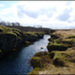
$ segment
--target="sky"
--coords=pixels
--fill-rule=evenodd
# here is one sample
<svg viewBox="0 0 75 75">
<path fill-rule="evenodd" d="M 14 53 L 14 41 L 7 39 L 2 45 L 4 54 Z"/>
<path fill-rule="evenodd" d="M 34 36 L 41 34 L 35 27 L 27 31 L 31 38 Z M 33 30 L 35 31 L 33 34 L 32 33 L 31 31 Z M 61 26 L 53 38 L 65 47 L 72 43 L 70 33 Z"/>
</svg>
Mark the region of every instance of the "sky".
<svg viewBox="0 0 75 75">
<path fill-rule="evenodd" d="M 43 27 L 46 27 L 54 29 L 70 29 L 75 28 L 75 1 L 0 1 L 0 21 L 11 22 L 19 22 L 21 25 L 26 26 L 33 26 L 37 27 L 35 26 L 40 25 Z"/>
</svg>

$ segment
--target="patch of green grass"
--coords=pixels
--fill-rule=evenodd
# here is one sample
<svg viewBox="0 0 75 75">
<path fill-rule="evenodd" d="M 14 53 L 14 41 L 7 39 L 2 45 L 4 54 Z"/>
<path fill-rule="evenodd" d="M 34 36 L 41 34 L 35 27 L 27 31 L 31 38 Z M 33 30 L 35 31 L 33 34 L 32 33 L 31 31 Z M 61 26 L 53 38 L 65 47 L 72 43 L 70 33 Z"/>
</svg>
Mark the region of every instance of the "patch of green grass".
<svg viewBox="0 0 75 75">
<path fill-rule="evenodd" d="M 47 48 L 50 53 L 52 51 L 55 50 L 63 51 L 70 47 L 75 46 L 74 43 L 75 45 L 75 39 L 71 38 L 66 39 L 68 38 L 64 39 L 60 37 L 61 38 L 56 39 L 50 38 L 51 39 L 49 43 L 48 44 Z"/>
<path fill-rule="evenodd" d="M 34 39 L 44 35 L 44 33 L 42 32 L 23 32 L 24 35 L 29 38 L 31 37 L 33 39 L 34 37 Z"/>
<path fill-rule="evenodd" d="M 40 52 L 35 54 L 34 56 L 40 57 L 44 56 L 49 55 L 49 53 L 45 51 L 44 52 Z"/>
<path fill-rule="evenodd" d="M 56 66 L 64 66 L 64 61 L 59 58 L 57 58 L 53 60 L 53 64 Z"/>
<path fill-rule="evenodd" d="M 59 74 L 59 73 L 62 74 L 62 73 L 65 74 L 68 73 L 68 74 L 74 74 L 75 73 L 75 68 L 74 68 L 75 62 L 72 61 L 75 60 L 74 56 L 75 57 L 75 50 L 72 50 L 70 49 L 70 50 L 66 50 L 66 51 L 53 51 L 51 53 L 45 53 L 49 55 L 49 57 L 51 57 L 52 59 L 48 58 L 48 57 L 46 57 L 47 55 L 45 56 L 45 54 L 43 52 L 41 53 L 41 52 L 39 52 L 35 54 L 35 57 L 39 57 L 39 58 L 42 58 L 44 56 L 43 60 L 44 59 L 44 61 L 42 61 L 42 64 L 45 64 L 45 66 L 41 68 L 39 67 L 34 68 L 29 74 Z M 48 59 L 49 61 L 52 61 L 52 63 L 49 62 L 48 64 L 47 61 L 45 62 L 45 59 Z M 39 55 L 38 53 L 40 53 Z M 45 63 L 43 63 L 43 62 L 45 62 Z M 36 58 L 35 59 L 36 60 Z M 40 60 L 41 61 L 41 59 Z M 40 54 L 41 54 L 41 55 Z M 73 63 L 72 62 L 73 62 Z M 41 65 L 41 64 L 40 65 Z"/>
<path fill-rule="evenodd" d="M 69 39 L 65 39 L 61 42 L 68 44 L 70 44 L 71 45 L 75 43 L 75 39 L 71 39 L 73 38 Z"/>
<path fill-rule="evenodd" d="M 12 35 L 13 35 L 17 37 L 18 36 L 14 33 L 12 32 L 8 32 L 5 34 Z"/>
<path fill-rule="evenodd" d="M 75 45 L 73 47 L 73 44 L 75 44 L 75 37 L 73 34 L 75 33 L 75 29 L 74 31 L 67 30 L 69 31 L 62 31 L 64 30 L 60 31 L 60 30 L 55 33 L 56 34 L 52 34 L 51 33 L 52 37 L 53 38 L 49 39 L 50 41 L 47 47 L 49 52 L 49 54 L 48 53 L 45 57 L 45 54 L 39 52 L 39 54 L 37 53 L 33 56 L 41 58 L 40 60 L 40 62 L 42 58 L 44 61 L 42 61 L 43 66 L 45 64 L 49 65 L 46 67 L 46 65 L 44 66 L 45 70 L 41 69 L 44 70 L 42 71 L 39 69 L 38 71 L 36 67 L 36 70 L 33 70 L 33 73 L 32 72 L 31 70 L 31 74 L 36 74 L 34 73 L 45 74 L 60 74 L 58 75 L 62 74 L 60 75 L 65 74 L 75 74 L 75 66 L 74 68 L 75 64 Z M 51 60 L 51 63 L 47 63 L 47 62 L 45 59 L 49 60 L 48 61 Z M 50 58 L 47 57 L 47 55 L 49 55 L 49 56 Z"/>
<path fill-rule="evenodd" d="M 47 48 L 49 52 L 56 50 L 63 51 L 67 49 L 69 46 L 70 48 L 70 45 L 61 43 L 54 42 L 53 44 L 53 42 L 49 42 Z"/>
<path fill-rule="evenodd" d="M 17 31 L 13 31 L 13 34 L 14 32 L 17 36 L 21 36 L 21 34 Z"/>
<path fill-rule="evenodd" d="M 53 64 L 56 66 L 68 66 L 66 64 L 66 60 L 68 55 L 66 54 L 62 51 L 63 52 L 57 51 L 52 51 L 50 54 L 50 56 L 53 60 Z"/>
<path fill-rule="evenodd" d="M 50 53 L 54 53 L 54 58 L 52 59 L 61 58 L 59 59 L 64 59 L 65 55 L 63 52 L 58 51 L 54 51 Z"/>
<path fill-rule="evenodd" d="M 63 39 L 62 38 L 59 38 L 54 40 L 56 43 L 62 43 Z"/>
<path fill-rule="evenodd" d="M 41 63 L 40 62 L 41 58 L 37 57 L 32 57 L 31 61 L 31 65 L 34 67 L 32 68 L 41 67 Z"/>
<path fill-rule="evenodd" d="M 75 35 L 71 35 L 67 38 L 75 38 Z"/>
<path fill-rule="evenodd" d="M 44 69 L 44 68 L 48 66 L 48 63 L 52 62 L 51 61 L 49 54 L 50 53 L 45 51 L 43 52 L 39 52 L 34 55 L 31 59 L 31 64 L 33 67 L 34 69 L 28 74 L 38 74 L 39 71 Z"/>
<path fill-rule="evenodd" d="M 22 40 L 20 32 L 21 34 L 21 31 L 19 29 L 6 27 L 4 26 L 0 26 L 0 30 L 2 30 L 0 33 L 1 36 L 3 34 L 12 35 L 16 37 L 21 40 Z"/>
<path fill-rule="evenodd" d="M 51 33 L 51 38 L 53 39 L 57 39 L 61 36 L 54 33 L 52 35 Z"/>
<path fill-rule="evenodd" d="M 4 30 L 0 29 L 0 33 L 1 32 Z"/>
<path fill-rule="evenodd" d="M 29 36 L 33 36 L 37 37 L 38 36 L 34 33 L 36 32 L 27 32 L 27 34 L 31 35 Z"/>
<path fill-rule="evenodd" d="M 30 41 L 25 41 L 25 45 L 27 46 L 30 45 Z"/>
<path fill-rule="evenodd" d="M 38 68 L 34 68 L 31 72 L 26 75 L 36 75 L 40 73 L 38 72 L 42 69 Z"/>
<path fill-rule="evenodd" d="M 31 64 L 33 67 L 34 68 L 38 67 L 41 68 L 45 67 L 47 64 L 48 63 L 50 63 L 51 59 L 50 61 L 49 53 L 47 52 L 39 52 L 35 54 L 31 59 Z"/>
</svg>

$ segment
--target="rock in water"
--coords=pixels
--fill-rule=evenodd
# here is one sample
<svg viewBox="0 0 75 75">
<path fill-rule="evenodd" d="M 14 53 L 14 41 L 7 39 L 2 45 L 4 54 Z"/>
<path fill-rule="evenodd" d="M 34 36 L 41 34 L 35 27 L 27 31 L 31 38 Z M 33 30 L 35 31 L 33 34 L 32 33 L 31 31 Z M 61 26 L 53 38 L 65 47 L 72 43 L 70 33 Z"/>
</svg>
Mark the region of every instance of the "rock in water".
<svg viewBox="0 0 75 75">
<path fill-rule="evenodd" d="M 43 49 L 43 47 L 40 48 Z"/>
</svg>

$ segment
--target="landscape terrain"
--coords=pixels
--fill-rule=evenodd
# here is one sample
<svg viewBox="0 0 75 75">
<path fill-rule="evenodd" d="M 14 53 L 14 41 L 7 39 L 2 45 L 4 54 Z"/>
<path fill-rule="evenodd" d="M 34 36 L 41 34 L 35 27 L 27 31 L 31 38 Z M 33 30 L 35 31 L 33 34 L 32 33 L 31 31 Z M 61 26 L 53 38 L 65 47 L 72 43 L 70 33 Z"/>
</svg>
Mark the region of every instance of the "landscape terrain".
<svg viewBox="0 0 75 75">
<path fill-rule="evenodd" d="M 34 55 L 31 59 L 31 63 L 34 68 L 29 74 L 56 74 L 60 75 L 65 74 L 75 74 L 75 30 L 73 29 L 69 30 L 56 30 L 55 32 L 51 33 L 50 34 L 51 38 L 47 39 L 51 42 L 49 42 L 47 47 L 48 51 L 49 52 L 43 51 L 45 52 L 39 52 Z"/>
<path fill-rule="evenodd" d="M 53 74 L 60 75 L 68 75 L 66 74 L 73 75 L 71 74 L 75 75 L 75 1 L 36 1 L 35 0 L 33 1 L 28 0 L 26 1 L 17 0 L 11 1 L 13 0 L 6 1 L 0 1 L 0 75 L 43 75 L 55 75 Z"/>
<path fill-rule="evenodd" d="M 44 32 L 39 31 L 41 32 L 34 31 L 34 32 L 29 31 L 25 32 L 27 31 L 22 31 L 16 28 L 10 27 L 12 28 L 4 26 L 0 26 L 0 57 L 1 57 L 7 54 L 8 53 L 9 55 L 9 52 L 13 52 L 13 51 L 21 49 L 23 46 L 26 46 L 30 44 L 39 39 L 43 38 Z M 27 29 L 27 28 L 26 27 L 26 29 Z M 29 29 L 29 28 L 28 27 L 28 29 Z"/>
<path fill-rule="evenodd" d="M 44 38 L 42 37 L 46 34 L 51 36 L 48 40 L 49 42 L 47 46 L 48 51 L 42 51 L 35 53 L 33 57 L 30 59 L 30 63 L 33 68 L 33 70 L 30 70 L 32 71 L 28 73 L 28 75 L 31 74 L 75 74 L 75 66 L 74 68 L 75 64 L 75 29 L 67 29 L 69 30 L 63 29 L 62 30 L 60 29 L 54 30 L 46 28 L 39 28 L 29 27 L 13 26 L 4 26 L 0 25 L 0 59 L 2 59 L 6 56 L 9 56 L 9 58 L 12 53 L 13 55 L 13 52 L 18 51 L 22 49 L 22 47 L 25 47 L 42 38 Z M 43 47 L 40 48 L 43 49 Z"/>
</svg>

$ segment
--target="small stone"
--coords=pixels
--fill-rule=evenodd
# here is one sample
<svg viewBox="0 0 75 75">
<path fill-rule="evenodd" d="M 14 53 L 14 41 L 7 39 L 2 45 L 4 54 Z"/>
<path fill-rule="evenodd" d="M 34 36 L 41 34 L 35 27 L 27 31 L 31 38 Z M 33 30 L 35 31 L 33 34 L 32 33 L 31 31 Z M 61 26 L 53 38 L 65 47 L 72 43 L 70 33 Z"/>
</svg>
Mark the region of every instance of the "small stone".
<svg viewBox="0 0 75 75">
<path fill-rule="evenodd" d="M 43 47 L 40 48 L 43 49 Z"/>
</svg>

